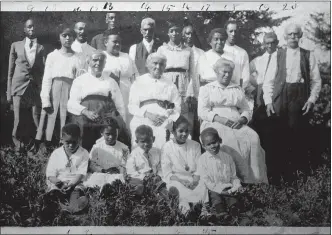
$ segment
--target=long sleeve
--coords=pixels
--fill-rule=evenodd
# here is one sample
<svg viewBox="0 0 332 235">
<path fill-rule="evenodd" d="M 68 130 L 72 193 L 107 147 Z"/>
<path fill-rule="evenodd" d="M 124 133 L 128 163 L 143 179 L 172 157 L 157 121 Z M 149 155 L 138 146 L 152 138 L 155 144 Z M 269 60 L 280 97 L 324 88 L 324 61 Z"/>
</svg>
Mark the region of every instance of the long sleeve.
<svg viewBox="0 0 332 235">
<path fill-rule="evenodd" d="M 231 183 L 233 186 L 232 188 L 237 189 L 240 187 L 241 187 L 241 183 L 236 174 L 236 167 L 234 162 L 231 158 L 230 156 L 230 168 L 231 170 L 230 175 L 231 173 L 230 177 Z"/>
<path fill-rule="evenodd" d="M 9 56 L 8 76 L 7 85 L 7 100 L 10 100 L 12 95 L 11 93 L 12 84 L 12 80 L 15 68 L 15 62 L 17 58 L 17 55 L 15 49 L 15 45 L 16 44 L 12 43 Z"/>
<path fill-rule="evenodd" d="M 243 63 L 243 67 L 241 77 L 243 80 L 243 86 L 241 87 L 245 88 L 248 85 L 250 76 L 249 58 L 249 57 L 247 52 L 244 52 L 244 55 L 242 63 Z"/>
<path fill-rule="evenodd" d="M 137 48 L 136 44 L 135 44 L 131 46 L 129 50 L 129 57 L 134 61 L 135 61 L 136 53 L 136 46 Z"/>
<path fill-rule="evenodd" d="M 87 174 L 89 159 L 89 155 L 87 151 L 85 149 L 84 151 L 81 162 L 80 163 L 77 167 L 76 175 L 77 174 L 81 174 L 85 176 Z"/>
<path fill-rule="evenodd" d="M 252 116 L 252 112 L 250 107 L 248 103 L 248 101 L 245 97 L 245 96 L 244 94 L 241 100 L 238 104 L 239 114 L 240 112 L 241 117 L 246 117 L 249 123 L 250 119 L 251 121 Z"/>
<path fill-rule="evenodd" d="M 200 80 L 211 81 L 215 81 L 216 79 L 216 74 L 213 69 L 212 66 L 213 65 L 209 65 L 206 57 L 206 54 L 205 54 L 201 56 L 200 56 L 198 60 L 196 70 L 197 76 L 199 76 Z"/>
<path fill-rule="evenodd" d="M 135 178 L 140 178 L 141 176 L 141 175 L 136 169 L 136 163 L 134 155 L 129 155 L 126 165 L 126 171 L 129 176 Z"/>
<path fill-rule="evenodd" d="M 212 122 L 216 113 L 212 111 L 209 102 L 210 93 L 209 92 L 208 87 L 204 86 L 200 88 L 200 90 L 198 98 L 198 115 L 202 120 Z"/>
<path fill-rule="evenodd" d="M 193 51 L 191 51 L 190 59 L 190 63 L 189 68 L 190 66 L 189 73 L 190 81 L 188 85 L 186 97 L 193 97 L 197 98 L 198 97 L 199 89 L 199 77 L 197 73 L 197 63 L 195 63 L 195 60 Z"/>
<path fill-rule="evenodd" d="M 273 95 L 274 85 L 275 76 L 267 76 L 265 79 L 265 80 L 262 87 L 263 91 L 263 97 L 265 104 L 265 105 L 270 104 L 272 104 L 272 99 Z"/>
<path fill-rule="evenodd" d="M 46 175 L 47 179 L 49 177 L 57 177 L 57 167 L 56 169 L 57 163 L 57 158 L 55 150 L 51 155 L 48 162 L 46 169 Z"/>
<path fill-rule="evenodd" d="M 101 171 L 103 168 L 94 160 L 98 159 L 98 148 L 94 146 L 93 146 L 90 152 L 89 156 L 90 160 L 90 164 L 89 168 L 90 168 L 92 172 L 101 172 Z"/>
<path fill-rule="evenodd" d="M 83 98 L 82 95 L 82 89 L 78 82 L 77 81 L 79 80 L 74 80 L 70 92 L 69 101 L 68 99 L 67 108 L 68 112 L 69 112 L 75 115 L 81 115 L 82 111 L 87 108 L 86 107 L 81 105 L 80 104 Z"/>
<path fill-rule="evenodd" d="M 50 98 L 50 94 L 52 83 L 52 74 L 51 76 L 52 65 L 54 62 L 52 57 L 50 53 L 47 57 L 46 61 L 45 66 L 44 74 L 42 82 L 42 88 L 40 96 L 41 97 L 42 105 L 43 109 L 45 107 L 50 107 L 51 105 Z"/>
<path fill-rule="evenodd" d="M 138 70 L 135 63 L 135 59 L 131 59 L 129 55 L 129 58 L 131 66 L 132 73 L 131 76 L 132 77 L 134 78 L 133 81 L 136 80 L 136 79 L 139 75 Z"/>
<path fill-rule="evenodd" d="M 124 103 L 122 94 L 118 85 L 115 81 L 116 80 L 111 79 L 111 85 L 110 85 L 112 88 L 112 98 L 114 102 L 117 109 L 117 110 L 124 119 L 125 117 L 125 105 Z"/>
<path fill-rule="evenodd" d="M 164 180 L 167 182 L 169 182 L 172 175 L 173 175 L 172 170 L 172 163 L 170 159 L 169 155 L 167 151 L 167 145 L 164 145 L 161 151 L 161 164 L 163 175 Z"/>
<path fill-rule="evenodd" d="M 309 64 L 310 62 L 310 86 L 311 90 L 309 99 L 307 100 L 313 103 L 315 103 L 318 98 L 321 89 L 322 83 L 319 69 L 318 64 L 314 55 L 314 53 L 310 53 Z"/>
<path fill-rule="evenodd" d="M 139 91 L 137 86 L 137 82 L 134 82 L 130 89 L 128 107 L 129 113 L 130 113 L 135 116 L 142 117 L 144 117 L 146 110 L 139 107 L 140 105 L 140 100 Z"/>
</svg>

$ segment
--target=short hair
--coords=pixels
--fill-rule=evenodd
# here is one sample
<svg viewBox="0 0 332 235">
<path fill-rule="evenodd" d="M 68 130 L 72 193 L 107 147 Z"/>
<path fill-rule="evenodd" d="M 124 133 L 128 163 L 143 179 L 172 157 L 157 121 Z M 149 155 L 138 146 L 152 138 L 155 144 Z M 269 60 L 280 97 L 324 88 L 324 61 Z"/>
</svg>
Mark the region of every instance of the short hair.
<svg viewBox="0 0 332 235">
<path fill-rule="evenodd" d="M 117 122 L 114 118 L 110 117 L 104 119 L 100 129 L 101 133 L 102 132 L 107 128 L 109 127 L 117 129 L 121 129 L 120 128 Z"/>
<path fill-rule="evenodd" d="M 119 36 L 121 39 L 120 30 L 118 28 L 115 28 L 111 29 L 106 29 L 108 30 L 104 31 L 103 36 L 105 42 L 107 42 L 109 38 L 109 36 L 114 35 Z"/>
<path fill-rule="evenodd" d="M 201 132 L 200 139 L 201 142 L 204 146 L 204 142 L 203 140 L 208 136 L 217 136 L 221 141 L 221 137 L 219 135 L 218 131 L 215 129 L 211 127 L 209 127 L 205 129 Z"/>
<path fill-rule="evenodd" d="M 230 20 L 226 21 L 224 25 L 224 29 L 227 30 L 228 25 L 233 24 L 238 25 L 237 21 L 233 20 Z"/>
<path fill-rule="evenodd" d="M 223 67 L 223 66 L 227 66 L 233 69 L 231 70 L 234 70 L 235 66 L 234 62 L 230 60 L 223 58 L 219 58 L 221 59 L 218 59 L 216 63 L 213 65 L 213 69 L 217 74 L 219 73 L 219 69 Z"/>
<path fill-rule="evenodd" d="M 147 125 L 141 125 L 136 128 L 135 133 L 136 139 L 140 137 L 144 137 L 149 136 L 153 137 L 153 131 L 151 127 Z"/>
<path fill-rule="evenodd" d="M 104 52 L 100 50 L 93 50 L 91 54 L 89 54 L 88 59 L 89 62 L 91 60 L 93 55 L 99 55 L 103 56 L 104 60 L 106 59 L 106 56 Z"/>
<path fill-rule="evenodd" d="M 144 18 L 141 22 L 141 28 L 143 28 L 143 26 L 148 25 L 153 26 L 151 27 L 155 27 L 156 24 L 154 19 L 147 17 L 149 18 Z"/>
<path fill-rule="evenodd" d="M 68 24 L 59 24 L 56 29 L 57 36 L 58 35 L 59 35 L 63 33 L 64 32 L 66 32 L 72 35 L 73 36 L 75 36 L 75 33 L 72 27 Z"/>
<path fill-rule="evenodd" d="M 174 27 L 181 28 L 182 27 L 180 23 L 176 21 L 172 20 L 171 20 L 167 21 L 168 30 L 169 29 Z"/>
<path fill-rule="evenodd" d="M 62 136 L 64 135 L 68 135 L 73 137 L 76 138 L 80 138 L 81 134 L 81 132 L 80 128 L 77 124 L 73 123 L 69 123 L 62 127 Z"/>
<path fill-rule="evenodd" d="M 180 125 L 181 124 L 185 123 L 189 125 L 190 125 L 189 121 L 182 115 L 180 115 L 178 119 L 174 122 L 173 123 L 173 131 L 175 131 Z"/>
<path fill-rule="evenodd" d="M 287 35 L 287 31 L 289 27 L 293 26 L 297 29 L 298 29 L 301 36 L 301 38 L 303 34 L 302 27 L 298 24 L 291 23 L 287 25 L 286 26 L 284 30 L 284 35 L 286 36 Z"/>
<path fill-rule="evenodd" d="M 263 38 L 263 42 L 265 42 L 266 39 L 269 38 L 273 39 L 277 41 L 278 39 L 277 34 L 276 36 L 275 32 L 269 32 L 265 33 L 265 34 Z"/>
<path fill-rule="evenodd" d="M 157 52 L 153 52 L 155 53 L 150 53 L 152 54 L 148 55 L 146 62 L 146 66 L 150 63 L 153 58 L 159 58 L 163 60 L 166 66 L 167 60 L 167 58 L 162 54 Z"/>
<path fill-rule="evenodd" d="M 24 28 L 25 28 L 27 23 L 29 20 L 33 22 L 34 24 L 35 20 L 31 18 L 29 18 L 25 20 L 24 23 Z"/>
<path fill-rule="evenodd" d="M 215 28 L 211 30 L 208 36 L 208 43 L 210 43 L 214 34 L 218 33 L 221 34 L 222 39 L 226 40 L 227 38 L 227 33 L 225 29 L 221 28 Z"/>
<path fill-rule="evenodd" d="M 85 25 L 86 27 L 87 24 L 86 23 L 82 21 L 79 21 L 74 24 L 74 28 L 76 28 L 79 23 L 81 23 Z"/>
</svg>

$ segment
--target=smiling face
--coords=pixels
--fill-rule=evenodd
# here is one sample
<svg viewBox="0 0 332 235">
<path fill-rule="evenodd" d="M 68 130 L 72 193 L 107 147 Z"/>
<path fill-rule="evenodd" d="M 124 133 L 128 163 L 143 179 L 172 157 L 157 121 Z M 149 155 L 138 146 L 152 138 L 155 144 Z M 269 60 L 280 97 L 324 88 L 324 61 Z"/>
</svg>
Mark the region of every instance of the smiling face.
<svg viewBox="0 0 332 235">
<path fill-rule="evenodd" d="M 31 39 L 35 38 L 34 24 L 33 20 L 27 20 L 24 27 L 24 32 L 26 36 L 27 37 Z"/>
<path fill-rule="evenodd" d="M 110 54 L 115 55 L 119 55 L 119 53 L 121 49 L 121 37 L 118 35 L 109 35 L 108 38 L 107 42 L 105 43 L 106 47 L 106 51 Z"/>
<path fill-rule="evenodd" d="M 213 51 L 217 52 L 217 53 L 221 54 L 223 53 L 223 49 L 225 44 L 225 41 L 220 33 L 215 33 L 211 39 L 210 44 L 211 47 Z"/>
<path fill-rule="evenodd" d="M 143 37 L 144 38 L 149 42 L 151 42 L 154 36 L 155 29 L 153 25 L 151 24 L 146 24 L 141 27 L 141 33 Z"/>
<path fill-rule="evenodd" d="M 72 43 L 73 43 L 74 37 L 71 30 L 69 28 L 65 29 L 62 33 L 61 32 L 59 36 L 61 45 L 64 47 L 68 48 L 71 47 Z"/>
<path fill-rule="evenodd" d="M 175 44 L 179 44 L 181 40 L 181 30 L 180 28 L 175 26 L 176 27 L 173 27 L 169 28 L 168 33 L 168 34 L 170 41 L 174 42 Z"/>
<path fill-rule="evenodd" d="M 186 141 L 189 135 L 189 127 L 188 123 L 184 122 L 182 124 L 181 122 L 173 132 L 174 137 L 177 143 L 180 144 L 184 144 Z"/>
<path fill-rule="evenodd" d="M 216 134 L 212 135 L 211 133 L 210 135 L 206 135 L 202 140 L 202 143 L 205 150 L 211 154 L 214 155 L 218 154 L 220 150 L 220 145 L 222 142 L 218 135 Z"/>
<path fill-rule="evenodd" d="M 116 26 L 118 22 L 118 18 L 116 13 L 107 13 L 106 16 L 106 22 L 108 25 L 108 29 L 114 29 Z"/>
<path fill-rule="evenodd" d="M 106 60 L 105 55 L 101 53 L 97 53 L 92 55 L 91 56 L 89 63 L 91 74 L 97 77 L 100 77 L 105 66 Z"/>
<path fill-rule="evenodd" d="M 217 79 L 220 84 L 226 86 L 228 86 L 230 82 L 232 77 L 233 71 L 232 67 L 228 65 L 221 65 L 221 66 L 217 71 Z"/>
<path fill-rule="evenodd" d="M 105 127 L 101 133 L 104 138 L 106 144 L 109 145 L 113 146 L 116 142 L 118 134 L 118 130 L 117 129 L 110 126 Z"/>
<path fill-rule="evenodd" d="M 87 36 L 85 31 L 86 25 L 86 24 L 82 22 L 79 22 L 75 24 L 75 26 L 74 30 L 76 34 L 76 38 L 79 42 L 83 43 L 87 41 Z"/>
<path fill-rule="evenodd" d="M 76 152 L 79 146 L 79 138 L 65 133 L 62 136 L 61 141 L 63 145 L 66 152 L 72 154 Z"/>
<path fill-rule="evenodd" d="M 235 23 L 231 23 L 227 25 L 226 31 L 228 36 L 227 41 L 232 45 L 236 44 L 235 43 L 237 32 L 237 25 Z"/>
<path fill-rule="evenodd" d="M 188 26 L 184 28 L 183 33 L 183 37 L 184 41 L 188 44 L 186 45 L 192 46 L 193 44 L 193 38 L 194 30 L 192 26 Z"/>
<path fill-rule="evenodd" d="M 147 66 L 147 67 L 151 76 L 156 79 L 159 79 L 162 75 L 166 67 L 165 59 L 164 61 L 162 58 L 157 57 L 153 57 L 148 61 Z"/>
<path fill-rule="evenodd" d="M 295 25 L 291 25 L 287 27 L 285 31 L 285 39 L 287 43 L 287 45 L 291 48 L 295 49 L 295 48 L 299 47 L 299 41 L 302 36 L 302 34 L 301 29 L 297 26 Z"/>
</svg>

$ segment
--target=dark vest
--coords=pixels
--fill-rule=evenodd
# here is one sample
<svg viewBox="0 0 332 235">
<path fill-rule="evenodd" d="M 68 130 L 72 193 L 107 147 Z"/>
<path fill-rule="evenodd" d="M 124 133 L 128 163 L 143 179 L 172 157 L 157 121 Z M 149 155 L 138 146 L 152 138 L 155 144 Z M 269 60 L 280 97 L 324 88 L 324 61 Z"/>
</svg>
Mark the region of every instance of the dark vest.
<svg viewBox="0 0 332 235">
<path fill-rule="evenodd" d="M 277 53 L 277 64 L 278 66 L 276 75 L 274 83 L 273 99 L 273 104 L 276 114 L 280 115 L 280 111 L 282 106 L 282 101 L 281 97 L 286 83 L 286 75 L 287 77 L 286 68 L 286 50 L 288 49 L 279 49 Z M 303 80 L 304 78 L 305 94 L 306 95 L 305 99 L 308 99 L 310 95 L 310 64 L 309 60 L 310 56 L 310 51 L 300 48 L 300 67 Z"/>
<path fill-rule="evenodd" d="M 147 68 L 146 67 L 146 60 L 149 54 L 144 45 L 142 41 L 136 45 L 136 50 L 135 63 L 139 73 L 139 75 L 142 75 L 148 72 Z M 154 41 L 151 52 L 156 52 L 159 47 L 162 45 L 155 40 Z"/>
</svg>

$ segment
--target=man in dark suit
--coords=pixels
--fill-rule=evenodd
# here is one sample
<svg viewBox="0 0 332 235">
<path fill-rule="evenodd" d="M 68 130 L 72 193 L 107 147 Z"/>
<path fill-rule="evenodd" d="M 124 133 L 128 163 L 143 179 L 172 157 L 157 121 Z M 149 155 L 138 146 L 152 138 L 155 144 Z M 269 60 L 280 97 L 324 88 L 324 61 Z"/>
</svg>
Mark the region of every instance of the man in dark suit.
<svg viewBox="0 0 332 235">
<path fill-rule="evenodd" d="M 142 75 L 148 72 L 148 71 L 145 65 L 146 64 L 146 60 L 149 54 L 156 52 L 159 47 L 162 44 L 154 38 L 155 28 L 155 22 L 156 21 L 151 18 L 144 18 L 141 23 L 141 33 L 143 37 L 143 39 L 140 43 L 132 45 L 130 48 L 129 53 L 130 58 L 135 62 L 137 68 L 140 75 Z"/>
<path fill-rule="evenodd" d="M 32 118 L 36 128 L 39 122 L 39 117 L 41 104 L 40 97 L 41 82 L 43 74 L 45 58 L 44 47 L 38 43 L 35 34 L 35 28 L 33 20 L 30 19 L 25 22 L 24 28 L 25 38 L 24 40 L 12 43 L 9 58 L 9 62 L 7 90 L 7 100 L 10 105 L 11 103 L 14 113 L 14 122 L 12 134 L 12 138 L 17 151 L 22 147 L 21 144 L 28 134 L 32 134 L 32 138 L 35 133 L 29 133 L 26 128 L 32 127 L 29 124 L 25 126 L 24 131 L 20 131 L 20 138 L 18 135 L 18 130 L 21 125 L 22 127 L 23 116 L 25 121 L 27 116 L 23 114 L 32 107 Z"/>
</svg>

